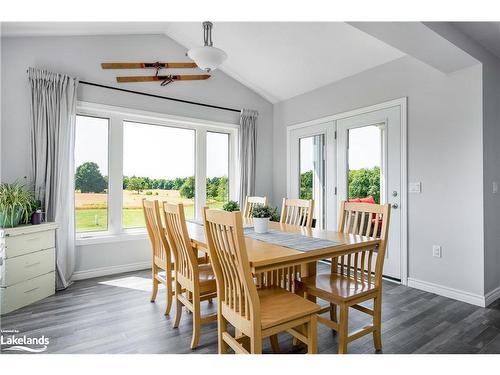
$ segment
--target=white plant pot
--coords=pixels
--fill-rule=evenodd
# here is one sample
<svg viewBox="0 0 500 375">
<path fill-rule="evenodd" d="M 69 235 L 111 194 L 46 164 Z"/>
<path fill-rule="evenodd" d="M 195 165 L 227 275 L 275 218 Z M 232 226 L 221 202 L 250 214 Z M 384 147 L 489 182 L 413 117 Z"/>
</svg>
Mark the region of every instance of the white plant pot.
<svg viewBox="0 0 500 375">
<path fill-rule="evenodd" d="M 268 231 L 268 227 L 270 218 L 253 218 L 254 227 L 254 231 L 257 233 L 267 233 Z"/>
</svg>

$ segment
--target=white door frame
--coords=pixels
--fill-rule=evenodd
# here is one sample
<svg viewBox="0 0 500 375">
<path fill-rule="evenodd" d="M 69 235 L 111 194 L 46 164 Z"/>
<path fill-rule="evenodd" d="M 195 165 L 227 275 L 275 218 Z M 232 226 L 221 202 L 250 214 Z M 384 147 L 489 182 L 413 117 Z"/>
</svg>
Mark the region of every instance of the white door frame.
<svg viewBox="0 0 500 375">
<path fill-rule="evenodd" d="M 287 191 L 289 191 L 290 186 L 290 146 L 291 132 L 294 130 L 308 127 L 327 122 L 334 122 L 336 127 L 337 120 L 398 106 L 400 110 L 401 118 L 400 124 L 401 126 L 401 136 L 400 140 L 401 146 L 401 191 L 400 195 L 401 221 L 401 234 L 400 238 L 401 260 L 401 284 L 407 285 L 408 273 L 408 191 L 407 168 L 407 97 L 400 98 L 366 107 L 356 109 L 304 122 L 293 124 L 287 126 L 287 146 L 286 150 L 287 166 Z"/>
</svg>

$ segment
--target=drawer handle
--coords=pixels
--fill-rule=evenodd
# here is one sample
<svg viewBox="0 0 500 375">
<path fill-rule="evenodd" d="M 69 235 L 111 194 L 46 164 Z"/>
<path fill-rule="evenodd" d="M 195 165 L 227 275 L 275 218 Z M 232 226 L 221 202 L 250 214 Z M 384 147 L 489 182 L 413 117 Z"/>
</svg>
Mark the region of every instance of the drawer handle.
<svg viewBox="0 0 500 375">
<path fill-rule="evenodd" d="M 35 288 L 28 290 L 24 292 L 26 294 L 34 291 L 38 289 L 39 289 L 39 287 L 35 287 Z"/>
<path fill-rule="evenodd" d="M 28 238 L 27 241 L 35 241 L 40 239 L 40 237 L 36 237 L 32 238 Z"/>
<path fill-rule="evenodd" d="M 25 265 L 25 268 L 28 268 L 39 265 L 40 263 L 40 261 L 27 265 Z"/>
</svg>

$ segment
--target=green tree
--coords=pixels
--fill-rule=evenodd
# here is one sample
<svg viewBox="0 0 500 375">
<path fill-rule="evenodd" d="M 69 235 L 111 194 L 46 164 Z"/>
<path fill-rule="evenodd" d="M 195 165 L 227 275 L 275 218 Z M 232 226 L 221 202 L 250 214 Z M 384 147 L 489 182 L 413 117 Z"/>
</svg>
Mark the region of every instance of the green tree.
<svg viewBox="0 0 500 375">
<path fill-rule="evenodd" d="M 195 180 L 193 176 L 192 176 L 185 178 L 184 182 L 180 188 L 180 193 L 181 197 L 189 199 L 193 198 L 195 194 Z"/>
<path fill-rule="evenodd" d="M 222 202 L 227 200 L 228 198 L 228 180 L 226 176 L 221 176 L 223 177 L 218 178 L 217 191 L 217 200 Z"/>
<path fill-rule="evenodd" d="M 303 199 L 312 199 L 312 194 L 313 194 L 312 190 L 313 186 L 313 174 L 312 170 L 304 172 L 300 176 L 300 198 Z"/>
<path fill-rule="evenodd" d="M 371 169 L 364 168 L 357 170 L 350 170 L 348 178 L 349 194 L 349 199 L 356 198 L 364 198 L 372 195 L 376 203 L 380 202 L 380 167 L 375 167 Z"/>
<path fill-rule="evenodd" d="M 101 173 L 98 165 L 94 162 L 85 162 L 77 168 L 75 175 L 75 189 L 79 190 L 83 193 L 102 193 L 107 187 L 107 183 L 105 177 Z"/>
<path fill-rule="evenodd" d="M 140 177 L 136 177 L 134 176 L 129 178 L 127 186 L 127 189 L 131 191 L 136 191 L 138 195 L 141 191 L 145 190 L 144 189 L 144 180 Z"/>
</svg>

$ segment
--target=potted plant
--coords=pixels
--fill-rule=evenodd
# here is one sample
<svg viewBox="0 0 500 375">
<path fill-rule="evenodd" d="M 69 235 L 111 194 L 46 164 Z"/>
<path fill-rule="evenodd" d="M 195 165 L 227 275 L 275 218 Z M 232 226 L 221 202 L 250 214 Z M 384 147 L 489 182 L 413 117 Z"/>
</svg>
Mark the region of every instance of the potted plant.
<svg viewBox="0 0 500 375">
<path fill-rule="evenodd" d="M 35 204 L 34 194 L 26 189 L 25 186 L 16 182 L 11 184 L 5 183 L 0 184 L 0 227 L 4 228 L 7 227 L 14 227 L 21 223 L 28 223 L 34 210 Z"/>
<path fill-rule="evenodd" d="M 232 212 L 235 211 L 239 211 L 240 209 L 238 202 L 229 200 L 231 201 L 226 202 L 222 207 L 224 211 Z"/>
<path fill-rule="evenodd" d="M 252 214 L 254 226 L 254 231 L 257 233 L 268 233 L 268 227 L 269 221 L 273 213 L 272 208 L 266 205 L 257 205 L 252 209 Z"/>
</svg>

